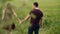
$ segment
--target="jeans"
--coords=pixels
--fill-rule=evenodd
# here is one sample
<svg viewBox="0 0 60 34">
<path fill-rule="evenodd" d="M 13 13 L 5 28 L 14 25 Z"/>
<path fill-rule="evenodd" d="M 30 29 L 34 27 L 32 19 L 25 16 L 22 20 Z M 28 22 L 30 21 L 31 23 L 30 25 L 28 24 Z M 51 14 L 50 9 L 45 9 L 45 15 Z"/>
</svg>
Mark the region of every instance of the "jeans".
<svg viewBox="0 0 60 34">
<path fill-rule="evenodd" d="M 30 26 L 28 29 L 28 34 L 33 34 L 33 30 L 34 32 L 34 34 L 39 34 L 39 30 L 40 26 L 38 25 L 34 25 L 36 26 Z"/>
</svg>

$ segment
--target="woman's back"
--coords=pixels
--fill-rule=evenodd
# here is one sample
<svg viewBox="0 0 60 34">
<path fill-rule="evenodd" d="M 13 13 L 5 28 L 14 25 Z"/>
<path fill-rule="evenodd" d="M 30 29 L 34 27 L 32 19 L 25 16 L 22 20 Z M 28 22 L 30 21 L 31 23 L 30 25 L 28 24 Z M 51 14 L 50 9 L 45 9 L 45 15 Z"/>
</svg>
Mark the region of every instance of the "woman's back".
<svg viewBox="0 0 60 34">
<path fill-rule="evenodd" d="M 5 16 L 5 23 L 9 25 L 10 24 L 11 25 L 13 21 L 12 18 L 12 16 L 13 14 L 11 9 L 6 9 Z"/>
</svg>

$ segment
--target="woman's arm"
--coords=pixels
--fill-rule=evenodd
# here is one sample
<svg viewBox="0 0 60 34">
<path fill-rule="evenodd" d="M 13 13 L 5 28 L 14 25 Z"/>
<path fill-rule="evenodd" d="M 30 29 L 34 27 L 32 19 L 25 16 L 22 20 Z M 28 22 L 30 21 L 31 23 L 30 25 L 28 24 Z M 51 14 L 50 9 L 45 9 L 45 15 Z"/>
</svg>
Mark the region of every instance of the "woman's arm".
<svg viewBox="0 0 60 34">
<path fill-rule="evenodd" d="M 12 8 L 13 15 L 15 16 L 19 23 L 21 23 L 21 21 L 18 17 L 14 10 Z"/>
<path fill-rule="evenodd" d="M 6 7 L 4 10 L 3 8 L 2 16 L 2 20 L 3 26 L 5 23 L 5 19 L 4 21 L 5 17 Z"/>
<path fill-rule="evenodd" d="M 4 21 L 6 9 L 7 8 L 3 9 L 2 16 L 2 21 Z"/>
</svg>

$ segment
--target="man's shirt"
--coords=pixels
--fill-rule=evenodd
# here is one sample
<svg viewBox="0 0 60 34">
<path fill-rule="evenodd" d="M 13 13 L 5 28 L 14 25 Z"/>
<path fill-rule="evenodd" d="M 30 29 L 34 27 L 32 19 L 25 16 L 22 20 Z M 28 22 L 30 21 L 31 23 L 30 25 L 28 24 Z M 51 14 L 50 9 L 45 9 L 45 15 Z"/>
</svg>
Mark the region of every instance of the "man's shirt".
<svg viewBox="0 0 60 34">
<path fill-rule="evenodd" d="M 30 12 L 31 18 L 30 23 L 32 26 L 36 25 L 40 25 L 39 24 L 40 19 L 44 16 L 43 15 L 42 11 L 38 10 L 40 9 L 34 9 Z"/>
</svg>

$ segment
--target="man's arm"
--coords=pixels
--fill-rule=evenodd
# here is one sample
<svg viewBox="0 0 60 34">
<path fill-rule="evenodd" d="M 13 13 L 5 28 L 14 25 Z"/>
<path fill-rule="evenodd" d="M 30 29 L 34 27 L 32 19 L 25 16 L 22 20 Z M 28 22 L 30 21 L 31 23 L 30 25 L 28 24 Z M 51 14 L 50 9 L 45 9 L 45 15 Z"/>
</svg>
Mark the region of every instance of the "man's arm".
<svg viewBox="0 0 60 34">
<path fill-rule="evenodd" d="M 25 18 L 25 19 L 21 21 L 23 22 L 30 18 L 30 17 L 29 13 Z"/>
<path fill-rule="evenodd" d="M 21 23 L 21 21 L 18 17 L 14 10 L 12 8 L 13 15 L 15 16 L 19 23 Z"/>
<path fill-rule="evenodd" d="M 41 28 L 43 24 L 42 21 L 42 17 L 39 22 L 40 26 Z"/>
</svg>

